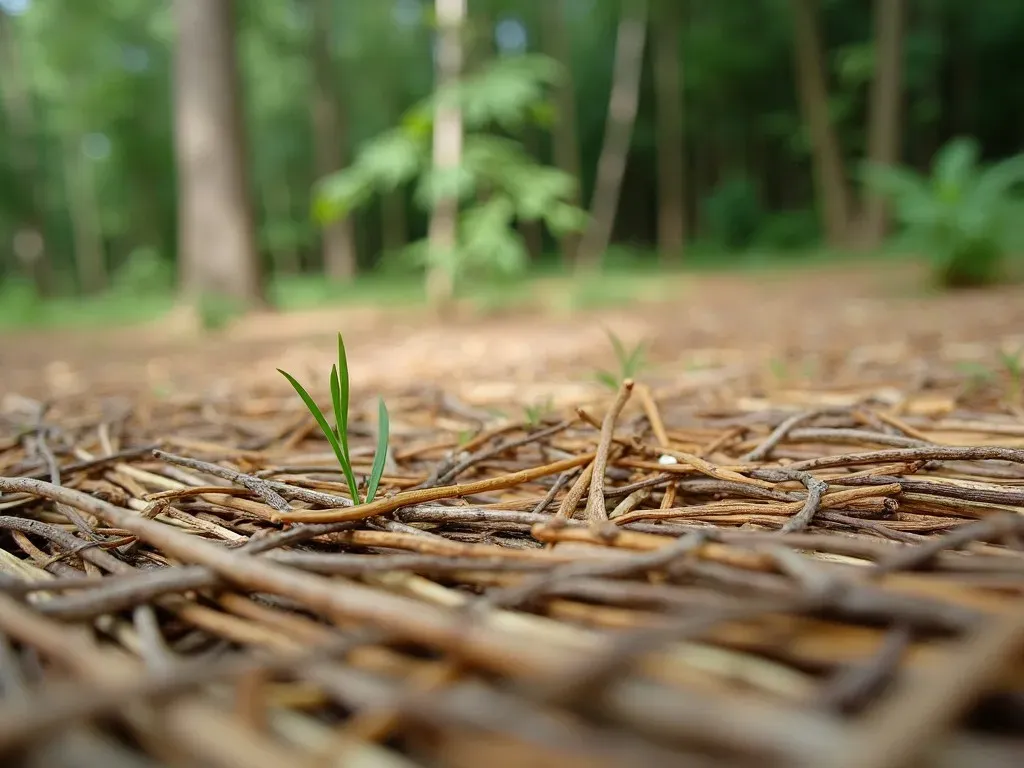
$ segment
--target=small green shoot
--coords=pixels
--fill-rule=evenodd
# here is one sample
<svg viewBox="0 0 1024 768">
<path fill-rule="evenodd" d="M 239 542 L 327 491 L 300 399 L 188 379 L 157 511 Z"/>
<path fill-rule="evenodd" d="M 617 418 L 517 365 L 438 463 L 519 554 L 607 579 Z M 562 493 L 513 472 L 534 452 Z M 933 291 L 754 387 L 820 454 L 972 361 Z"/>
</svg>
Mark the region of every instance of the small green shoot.
<svg viewBox="0 0 1024 768">
<path fill-rule="evenodd" d="M 348 431 L 348 413 L 350 398 L 350 384 L 346 353 L 342 336 L 338 333 L 338 362 L 331 367 L 330 388 L 335 420 L 335 426 L 331 426 L 323 412 L 306 390 L 294 377 L 281 369 L 277 369 L 290 383 L 316 421 L 330 444 L 345 478 L 354 504 L 362 503 L 358 489 L 358 484 L 350 461 Z M 378 405 L 378 441 L 370 474 L 367 481 L 367 491 L 365 500 L 368 504 L 375 498 L 384 470 L 389 442 L 389 416 L 382 397 Z"/>
<path fill-rule="evenodd" d="M 626 379 L 635 378 L 640 371 L 646 367 L 646 345 L 642 341 L 637 343 L 632 349 L 628 349 L 619 337 L 610 331 L 606 331 L 613 348 L 618 365 L 618 375 L 605 370 L 600 370 L 595 373 L 595 378 L 609 388 L 616 391 Z"/>
<path fill-rule="evenodd" d="M 547 416 L 553 412 L 554 408 L 552 398 L 549 396 L 545 401 L 531 405 L 524 406 L 524 414 L 527 427 L 532 430 L 540 426 Z"/>
<path fill-rule="evenodd" d="M 995 371 L 976 361 L 961 361 L 956 366 L 965 377 L 965 381 L 963 389 L 963 395 L 969 397 L 978 395 L 993 383 L 996 377 Z"/>
<path fill-rule="evenodd" d="M 1022 361 L 1022 349 L 1014 352 L 1001 348 L 998 353 L 999 360 L 1008 377 L 1008 383 L 1007 402 L 1019 406 L 1024 395 L 1024 361 Z"/>
<path fill-rule="evenodd" d="M 772 357 L 769 361 L 769 369 L 771 374 L 775 381 L 776 385 L 781 386 L 789 380 L 790 376 L 790 370 L 785 360 L 777 357 Z"/>
</svg>

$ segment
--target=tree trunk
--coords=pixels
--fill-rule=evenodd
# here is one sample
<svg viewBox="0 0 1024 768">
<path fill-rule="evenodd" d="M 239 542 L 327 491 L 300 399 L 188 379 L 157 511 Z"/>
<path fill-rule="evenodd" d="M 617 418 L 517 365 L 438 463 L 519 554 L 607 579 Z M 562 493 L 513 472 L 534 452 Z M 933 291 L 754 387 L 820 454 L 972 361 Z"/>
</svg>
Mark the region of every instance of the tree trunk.
<svg viewBox="0 0 1024 768">
<path fill-rule="evenodd" d="M 31 277 L 39 296 L 46 297 L 54 293 L 54 271 L 46 245 L 43 223 L 42 178 L 39 172 L 39 160 L 35 145 L 36 139 L 35 117 L 18 39 L 8 16 L 0 11 L 0 92 L 9 121 L 9 133 L 8 156 L 9 162 L 25 192 L 23 213 L 13 243 L 9 244 L 24 269 Z"/>
<path fill-rule="evenodd" d="M 174 63 L 175 142 L 179 195 L 179 260 L 183 298 L 191 304 L 204 297 L 229 298 L 241 308 L 266 307 L 265 292 L 255 240 L 253 211 L 249 199 L 245 160 L 245 136 L 241 113 L 241 94 L 235 44 L 233 0 L 174 0 L 174 14 L 177 30 Z"/>
<path fill-rule="evenodd" d="M 428 230 L 428 246 L 431 252 L 443 260 L 446 264 L 438 264 L 434 259 L 428 269 L 426 280 L 426 294 L 431 305 L 443 315 L 450 310 L 455 291 L 455 268 L 451 261 L 457 247 L 459 200 L 454 196 L 447 196 L 437 201 L 431 214 Z M 440 89 L 456 83 L 462 70 L 463 51 L 460 33 L 466 14 L 466 0 L 436 0 L 435 4 L 438 29 L 436 61 L 436 88 Z M 462 160 L 463 128 L 461 109 L 455 103 L 443 103 L 438 106 L 434 118 L 433 141 L 433 166 L 436 173 L 449 173 L 458 168 Z"/>
<path fill-rule="evenodd" d="M 906 9 L 904 0 L 875 0 L 875 48 L 876 66 L 872 85 L 867 153 L 869 162 L 892 166 L 900 161 L 901 111 L 903 73 L 902 59 L 903 31 Z M 887 234 L 887 217 L 884 199 L 876 195 L 867 195 L 863 226 L 864 246 L 875 248 L 881 246 Z"/>
<path fill-rule="evenodd" d="M 578 248 L 578 266 L 584 269 L 596 269 L 611 239 L 637 111 L 646 32 L 647 0 L 624 0 L 624 8 L 617 34 L 614 70 L 603 147 L 599 158 L 591 209 L 591 219 Z"/>
<path fill-rule="evenodd" d="M 824 60 L 817 20 L 817 0 L 792 0 L 795 39 L 794 52 L 799 100 L 804 121 L 808 128 L 811 140 L 816 191 L 823 218 L 823 227 L 828 243 L 835 248 L 846 244 L 849 232 L 850 212 L 849 194 L 838 140 L 829 115 L 828 94 L 824 72 Z"/>
<path fill-rule="evenodd" d="M 542 39 L 546 54 L 560 63 L 563 69 L 563 83 L 554 91 L 557 118 L 552 130 L 552 151 L 555 166 L 572 177 L 577 185 L 575 191 L 568 202 L 578 206 L 580 197 L 579 186 L 581 174 L 580 152 L 578 139 L 574 82 L 572 75 L 571 48 L 568 33 L 565 26 L 565 0 L 545 0 L 541 3 L 543 15 L 542 24 Z M 560 246 L 566 263 L 571 266 L 576 263 L 579 236 L 572 232 L 561 239 Z"/>
<path fill-rule="evenodd" d="M 316 171 L 318 177 L 323 178 L 343 168 L 346 162 L 347 121 L 339 98 L 335 75 L 336 68 L 331 46 L 334 23 L 331 0 L 312 0 L 313 32 L 312 55 L 314 70 L 313 118 Z M 346 216 L 325 226 L 322 238 L 322 252 L 325 274 L 330 280 L 349 281 L 357 274 L 357 252 L 352 219 Z"/>
<path fill-rule="evenodd" d="M 80 289 L 84 294 L 97 294 L 108 286 L 108 277 L 106 269 L 101 217 L 96 197 L 96 188 L 91 159 L 83 158 L 80 141 L 77 137 L 64 135 L 63 140 L 64 167 L 67 200 L 74 241 L 74 258 Z"/>
<path fill-rule="evenodd" d="M 656 121 L 658 200 L 657 232 L 660 256 L 664 262 L 681 262 L 684 253 L 686 228 L 683 106 L 683 97 L 679 35 L 681 10 L 677 4 L 680 0 L 662 0 L 653 28 L 652 42 L 654 57 L 654 75 L 656 94 Z"/>
</svg>

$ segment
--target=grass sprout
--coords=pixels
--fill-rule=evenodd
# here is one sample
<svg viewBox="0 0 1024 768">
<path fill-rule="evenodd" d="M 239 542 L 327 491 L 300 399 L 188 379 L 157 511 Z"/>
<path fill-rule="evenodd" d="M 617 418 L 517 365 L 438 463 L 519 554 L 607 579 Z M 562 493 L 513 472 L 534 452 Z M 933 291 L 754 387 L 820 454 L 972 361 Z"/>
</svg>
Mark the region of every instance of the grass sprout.
<svg viewBox="0 0 1024 768">
<path fill-rule="evenodd" d="M 600 370 L 595 373 L 596 379 L 612 390 L 617 390 L 623 381 L 635 377 L 646 365 L 645 355 L 647 346 L 641 341 L 631 348 L 627 348 L 621 339 L 611 331 L 606 331 L 613 349 L 618 365 L 618 375 L 605 370 Z"/>
<path fill-rule="evenodd" d="M 354 504 L 362 503 L 356 478 L 352 468 L 349 450 L 348 415 L 350 399 L 350 383 L 346 352 L 342 335 L 338 333 L 338 362 L 332 365 L 330 377 L 330 390 L 335 422 L 333 428 L 326 416 L 307 391 L 292 375 L 282 370 L 277 369 L 289 382 L 314 418 L 330 444 L 345 478 Z M 384 400 L 380 398 L 378 404 L 378 439 L 372 467 L 367 482 L 366 502 L 371 502 L 376 496 L 384 470 L 389 442 L 389 416 Z"/>
</svg>

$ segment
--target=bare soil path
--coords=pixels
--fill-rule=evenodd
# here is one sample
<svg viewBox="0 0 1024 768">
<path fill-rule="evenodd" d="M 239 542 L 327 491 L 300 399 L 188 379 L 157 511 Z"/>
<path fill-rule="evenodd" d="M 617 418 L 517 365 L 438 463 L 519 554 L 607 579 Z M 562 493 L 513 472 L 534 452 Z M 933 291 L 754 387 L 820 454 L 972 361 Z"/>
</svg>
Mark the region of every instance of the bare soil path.
<svg viewBox="0 0 1024 768">
<path fill-rule="evenodd" d="M 333 337 L 340 330 L 345 337 L 355 381 L 375 391 L 397 391 L 414 384 L 440 384 L 453 393 L 480 402 L 536 397 L 537 383 L 588 384 L 594 368 L 614 365 L 606 332 L 611 331 L 628 343 L 646 342 L 650 360 L 685 376 L 698 369 L 739 363 L 752 370 L 783 360 L 791 367 L 806 368 L 815 360 L 900 363 L 908 373 L 928 364 L 975 359 L 991 360 L 998 349 L 1024 347 L 1024 289 L 1017 287 L 941 296 L 923 295 L 918 271 L 836 268 L 813 271 L 689 276 L 678 280 L 671 300 L 620 309 L 466 318 L 439 326 L 422 310 L 343 309 L 254 317 L 222 333 L 196 339 L 166 325 L 92 332 L 37 332 L 0 338 L 0 393 L 15 391 L 40 398 L 93 392 L 202 391 L 206 388 L 279 386 L 277 368 L 320 377 L 333 356 Z"/>
</svg>

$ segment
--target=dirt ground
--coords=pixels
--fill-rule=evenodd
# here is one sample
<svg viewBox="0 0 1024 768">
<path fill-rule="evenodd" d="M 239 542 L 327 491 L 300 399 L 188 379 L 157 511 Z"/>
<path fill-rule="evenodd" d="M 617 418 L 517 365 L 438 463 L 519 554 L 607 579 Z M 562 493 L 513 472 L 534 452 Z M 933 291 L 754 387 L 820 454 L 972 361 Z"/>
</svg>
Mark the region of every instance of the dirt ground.
<svg viewBox="0 0 1024 768">
<path fill-rule="evenodd" d="M 276 369 L 281 367 L 303 380 L 324 378 L 334 354 L 334 335 L 340 331 L 345 337 L 355 392 L 395 394 L 414 388 L 438 387 L 472 405 L 538 401 L 571 402 L 598 390 L 593 378 L 595 369 L 616 367 L 607 332 L 629 344 L 644 343 L 648 346 L 649 378 L 687 388 L 743 379 L 748 383 L 765 377 L 813 379 L 819 385 L 855 378 L 870 384 L 897 377 L 955 374 L 962 363 L 995 364 L 999 350 L 1024 349 L 1024 287 L 943 295 L 927 295 L 921 270 L 836 267 L 801 272 L 701 275 L 673 278 L 670 300 L 622 308 L 559 313 L 465 316 L 442 326 L 420 309 L 340 309 L 253 317 L 223 332 L 197 339 L 165 324 L 106 331 L 32 332 L 0 338 L 0 391 L 44 399 L 103 394 L 225 394 L 231 392 L 288 392 Z"/>
</svg>

